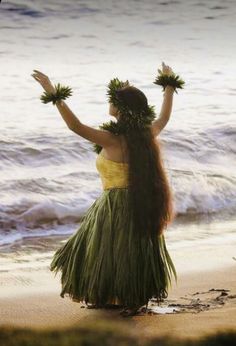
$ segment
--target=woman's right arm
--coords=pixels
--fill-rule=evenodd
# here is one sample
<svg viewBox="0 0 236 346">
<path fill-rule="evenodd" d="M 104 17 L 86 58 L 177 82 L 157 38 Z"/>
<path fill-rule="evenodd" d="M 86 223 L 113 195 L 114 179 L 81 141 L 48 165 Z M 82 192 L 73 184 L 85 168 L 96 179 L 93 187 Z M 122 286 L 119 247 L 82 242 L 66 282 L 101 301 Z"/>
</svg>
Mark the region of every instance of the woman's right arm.
<svg viewBox="0 0 236 346">
<path fill-rule="evenodd" d="M 163 101 L 160 113 L 159 118 L 153 121 L 152 124 L 151 129 L 153 133 L 154 136 L 157 136 L 166 125 L 169 120 L 171 114 L 173 101 L 174 88 L 172 86 L 168 85 L 167 85 L 163 94 Z"/>
<path fill-rule="evenodd" d="M 94 143 L 106 148 L 106 147 L 117 146 L 117 136 L 109 131 L 105 130 L 96 129 L 87 125 L 83 124 L 75 115 L 68 106 L 63 100 L 57 100 L 56 103 L 57 108 L 66 124 L 67 124 L 68 128 L 77 134 Z M 45 91 L 54 94 L 56 93 L 56 89 L 52 84 L 48 76 L 37 70 L 34 70 L 35 73 L 32 74 L 35 80 L 41 84 Z"/>
<path fill-rule="evenodd" d="M 117 144 L 117 136 L 109 131 L 105 130 L 96 129 L 81 122 L 78 117 L 74 114 L 67 104 L 62 100 L 57 100 L 56 103 L 57 108 L 63 119 L 66 123 L 69 129 L 80 136 L 94 143 L 106 148 L 109 147 L 118 145 Z"/>
</svg>

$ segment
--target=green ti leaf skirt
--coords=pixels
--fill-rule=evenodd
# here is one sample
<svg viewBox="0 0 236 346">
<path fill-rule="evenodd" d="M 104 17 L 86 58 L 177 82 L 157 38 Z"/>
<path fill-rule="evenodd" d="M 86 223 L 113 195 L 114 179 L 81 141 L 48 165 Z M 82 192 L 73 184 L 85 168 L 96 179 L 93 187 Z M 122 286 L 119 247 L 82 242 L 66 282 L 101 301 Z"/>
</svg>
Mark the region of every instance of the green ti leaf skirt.
<svg viewBox="0 0 236 346">
<path fill-rule="evenodd" d="M 149 236 L 141 237 L 135 231 L 132 220 L 129 216 L 128 201 L 128 188 L 111 188 L 103 191 L 90 207 L 82 218 L 80 226 L 61 247 L 57 249 L 50 264 L 50 270 L 56 272 L 61 271 L 61 298 L 67 295 L 76 301 L 101 305 L 117 303 L 125 306 L 146 305 L 151 298 L 155 298 L 159 301 L 168 296 L 168 289 L 171 284 L 173 275 L 177 281 L 176 270 L 166 247 L 164 235 L 159 236 L 153 241 Z"/>
</svg>

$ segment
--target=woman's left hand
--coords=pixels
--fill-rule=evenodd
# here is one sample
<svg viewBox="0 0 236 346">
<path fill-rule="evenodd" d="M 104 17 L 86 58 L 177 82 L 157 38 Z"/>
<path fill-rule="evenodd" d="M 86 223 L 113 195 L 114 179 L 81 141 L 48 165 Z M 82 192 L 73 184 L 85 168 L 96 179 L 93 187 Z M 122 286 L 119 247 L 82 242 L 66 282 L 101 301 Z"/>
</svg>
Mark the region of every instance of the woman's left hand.
<svg viewBox="0 0 236 346">
<path fill-rule="evenodd" d="M 36 72 L 30 75 L 37 81 L 38 81 L 46 92 L 53 93 L 53 95 L 56 91 L 55 87 L 52 84 L 50 80 L 46 75 L 41 72 L 37 70 L 32 70 Z"/>
<path fill-rule="evenodd" d="M 162 64 L 162 70 L 158 69 L 159 74 L 163 75 L 164 74 L 169 76 L 173 74 L 173 72 L 172 68 L 168 65 L 166 65 L 163 61 Z"/>
</svg>

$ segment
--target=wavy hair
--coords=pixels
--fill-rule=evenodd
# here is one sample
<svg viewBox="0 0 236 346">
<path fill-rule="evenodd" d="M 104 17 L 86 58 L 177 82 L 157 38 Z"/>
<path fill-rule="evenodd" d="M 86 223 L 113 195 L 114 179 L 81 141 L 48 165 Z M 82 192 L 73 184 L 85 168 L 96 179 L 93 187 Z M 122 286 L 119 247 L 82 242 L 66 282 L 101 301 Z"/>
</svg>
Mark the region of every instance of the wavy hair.
<svg viewBox="0 0 236 346">
<path fill-rule="evenodd" d="M 144 129 L 136 129 L 124 134 L 128 148 L 129 166 L 129 182 L 128 186 L 130 207 L 133 213 L 134 226 L 140 235 L 149 234 L 154 238 L 162 234 L 167 225 L 171 223 L 175 216 L 173 201 L 173 195 L 164 166 L 159 140 L 155 139 L 150 126 Z M 131 109 L 137 112 L 147 108 L 148 102 L 144 93 L 139 89 L 133 86 L 127 86 L 117 90 L 117 96 Z M 119 120 L 122 117 L 129 116 L 129 114 L 121 114 Z"/>
</svg>

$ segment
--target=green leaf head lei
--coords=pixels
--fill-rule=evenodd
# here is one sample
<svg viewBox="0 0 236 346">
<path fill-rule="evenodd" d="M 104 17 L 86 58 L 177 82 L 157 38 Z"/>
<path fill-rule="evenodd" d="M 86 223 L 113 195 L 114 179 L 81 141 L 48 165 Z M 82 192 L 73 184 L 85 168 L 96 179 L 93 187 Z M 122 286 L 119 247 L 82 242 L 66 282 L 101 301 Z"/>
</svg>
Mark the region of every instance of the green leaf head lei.
<svg viewBox="0 0 236 346">
<path fill-rule="evenodd" d="M 147 107 L 138 111 L 130 108 L 119 96 L 119 90 L 126 87 L 132 86 L 127 79 L 125 82 L 119 80 L 117 77 L 109 81 L 107 93 L 109 103 L 113 104 L 119 111 L 120 115 L 121 115 L 117 121 L 110 121 L 102 124 L 98 127 L 101 129 L 107 130 L 116 135 L 127 133 L 133 130 L 141 130 L 146 128 L 151 125 L 152 122 L 155 118 L 155 113 L 154 106 L 147 105 Z M 94 151 L 99 154 L 102 149 L 101 145 L 93 144 Z"/>
</svg>

